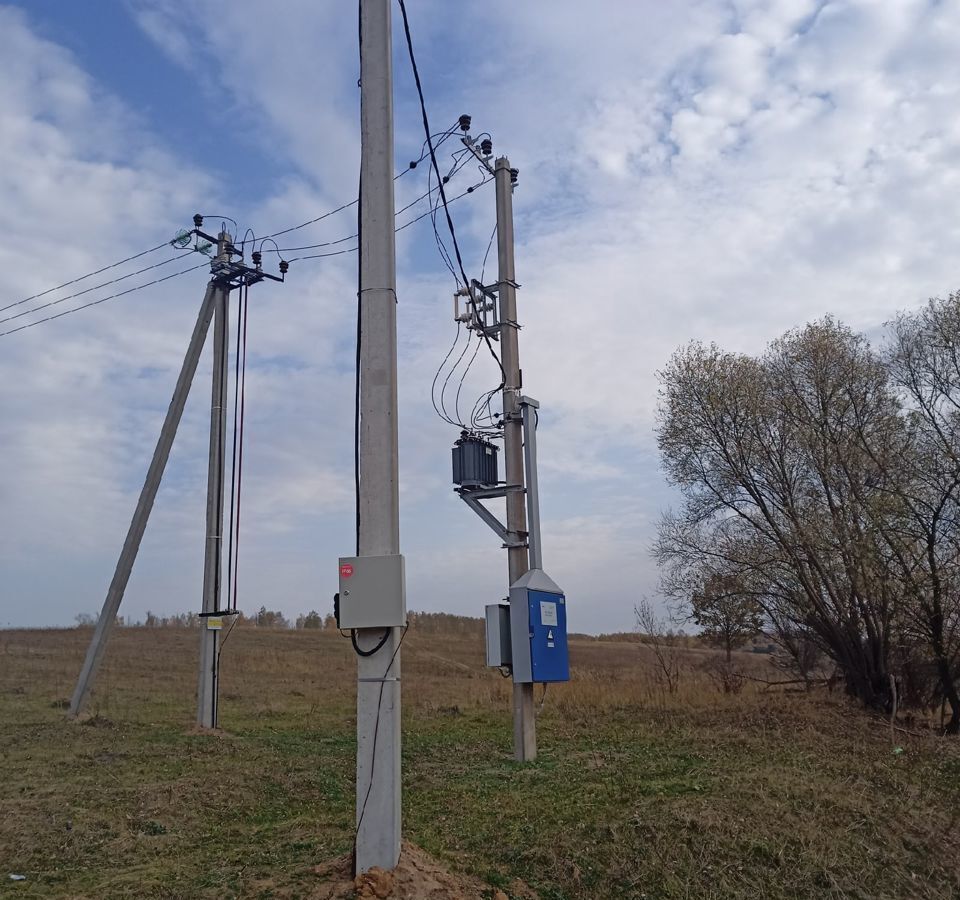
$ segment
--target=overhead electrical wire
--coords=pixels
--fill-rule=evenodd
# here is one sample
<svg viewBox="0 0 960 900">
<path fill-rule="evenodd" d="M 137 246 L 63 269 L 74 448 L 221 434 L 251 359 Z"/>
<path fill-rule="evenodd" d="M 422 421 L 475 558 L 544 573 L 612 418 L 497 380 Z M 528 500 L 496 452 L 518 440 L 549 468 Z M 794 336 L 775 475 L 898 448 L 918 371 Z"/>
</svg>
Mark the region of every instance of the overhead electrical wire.
<svg viewBox="0 0 960 900">
<path fill-rule="evenodd" d="M 430 154 L 431 163 L 438 182 L 439 191 L 459 270 L 465 286 L 469 288 L 470 281 L 466 273 L 452 217 L 449 211 L 449 206 L 433 143 L 421 80 L 415 54 L 405 0 L 398 0 L 403 21 L 404 31 L 408 54 L 419 102 L 423 127 Z M 489 336 L 484 332 L 483 337 L 490 353 L 496 361 L 501 373 L 501 383 L 498 390 L 502 388 L 506 382 L 505 371 L 501 360 L 494 348 Z"/>
<path fill-rule="evenodd" d="M 348 253 L 357 252 L 358 247 L 353 247 L 342 250 L 326 253 L 296 257 L 287 261 L 291 263 L 307 259 L 323 258 L 332 256 L 336 256 Z M 472 193 L 480 187 L 493 180 L 488 178 L 469 187 L 460 194 L 450 199 L 447 203 L 451 204 L 467 196 Z M 427 217 L 431 214 L 430 209 L 409 221 L 399 226 L 395 229 L 395 233 L 399 233 Z"/>
<path fill-rule="evenodd" d="M 467 339 L 461 352 L 456 361 L 448 373 L 441 388 L 440 399 L 440 404 L 443 416 L 450 424 L 463 428 L 465 426 L 459 416 L 458 410 L 456 419 L 452 418 L 446 407 L 445 399 L 446 395 L 447 387 L 455 374 L 464 358 L 469 351 L 471 346 L 469 329 L 467 332 Z"/>
<path fill-rule="evenodd" d="M 1 324 L 26 316 L 63 303 L 69 300 L 85 295 L 102 288 L 123 281 L 140 274 L 172 263 L 193 252 L 195 252 L 191 250 L 152 265 L 143 268 L 136 271 L 102 283 L 67 296 L 20 312 L 16 314 L 0 319 Z M 18 301 L 21 303 L 26 301 Z"/>
<path fill-rule="evenodd" d="M 317 223 L 358 204 L 359 199 L 354 199 L 316 217 L 301 223 L 264 236 L 263 240 L 276 237 L 293 232 Z M 417 160 L 413 160 L 406 168 L 402 170 L 393 178 L 395 182 L 414 169 L 426 158 L 427 154 L 421 150 L 421 155 Z M 441 144 L 456 131 L 456 124 L 445 131 L 438 134 L 442 135 L 440 139 Z"/>
<path fill-rule="evenodd" d="M 0 312 L 44 296 L 72 285 L 109 270 L 120 266 L 171 245 L 166 241 L 160 244 L 88 273 L 70 280 L 59 285 L 1 307 Z"/>
<path fill-rule="evenodd" d="M 6 331 L 0 332 L 0 337 L 4 337 L 71 314 L 135 292 L 154 285 L 161 283 L 208 266 L 209 262 L 196 265 L 154 280 L 96 300 L 82 305 Z"/>
<path fill-rule="evenodd" d="M 27 329 L 135 292 L 142 289 L 209 266 L 208 261 L 169 275 L 61 312 L 5 331 L 0 331 L 0 338 Z M 120 282 L 136 275 L 171 263 L 193 251 L 185 251 L 179 255 L 129 274 L 32 309 L 0 321 L 8 321 L 76 298 L 108 285 Z M 53 288 L 0 308 L 1 311 L 50 293 L 64 286 L 77 283 L 100 272 L 106 271 L 170 245 L 168 241 L 157 246 L 65 283 L 57 288 Z M 330 257 L 357 252 L 358 247 L 350 247 L 339 251 L 295 257 L 287 262 L 292 262 Z M 469 195 L 493 179 L 487 178 L 472 185 L 447 202 L 451 204 Z M 421 221 L 432 213 L 428 210 L 394 229 L 398 233 Z M 423 194 L 415 203 L 425 199 Z M 267 242 L 269 236 L 258 240 Z M 409 209 L 413 204 L 409 204 L 404 210 Z"/>
<path fill-rule="evenodd" d="M 474 406 L 471 415 L 470 423 L 473 430 L 483 432 L 489 436 L 502 437 L 502 432 L 498 429 L 490 406 L 493 396 L 499 392 L 500 385 L 481 395 Z M 498 223 L 495 223 L 490 236 L 482 262 L 480 280 L 481 284 L 485 283 L 484 279 L 487 262 L 498 231 Z M 485 406 L 488 412 L 485 425 L 480 415 Z"/>
<path fill-rule="evenodd" d="M 459 343 L 461 334 L 463 330 L 461 321 L 457 321 L 454 340 L 437 370 L 433 378 L 431 388 L 431 399 L 434 409 L 438 416 L 446 421 L 451 425 L 456 424 L 447 416 L 443 413 L 437 403 L 436 386 L 443 369 Z"/>
<path fill-rule="evenodd" d="M 165 241 L 154 246 L 34 294 L 12 302 L 0 307 L 0 313 L 23 304 L 43 297 L 123 265 L 170 246 L 170 241 Z M 310 220 L 257 239 L 261 242 L 298 230 L 323 220 L 356 204 L 358 200 L 353 200 Z M 83 294 L 139 274 L 155 267 L 147 267 L 122 278 L 109 281 L 88 290 L 76 293 L 62 300 L 72 299 Z M 412 170 L 428 155 L 423 149 L 426 145 L 424 141 L 420 156 L 394 177 L 396 181 Z M 439 146 L 455 132 L 456 124 L 440 134 Z M 208 218 L 219 218 L 231 222 L 239 229 L 235 220 L 227 216 L 206 214 Z M 254 234 L 248 228 L 240 245 L 242 249 L 246 242 L 246 234 Z M 173 260 L 168 260 L 158 265 L 163 265 Z M 427 196 L 423 195 L 415 203 Z M 405 211 L 409 206 L 400 211 Z"/>
<path fill-rule="evenodd" d="M 457 385 L 454 407 L 456 418 L 451 417 L 446 408 L 445 396 L 448 385 L 455 376 L 461 363 L 469 351 L 469 330 L 467 344 L 463 349 L 442 383 L 438 402 L 436 388 L 438 382 L 459 341 L 461 329 L 459 321 L 455 341 L 439 366 L 431 386 L 431 400 L 434 408 L 440 418 L 446 422 L 459 428 L 497 439 L 503 435 L 489 407 L 494 395 L 499 391 L 499 386 L 481 394 L 473 405 L 470 418 L 465 422 L 460 414 L 460 398 L 467 376 L 475 361 L 477 354 L 476 350 L 470 357 Z M 497 225 L 495 224 L 488 241 L 481 265 L 480 284 L 484 283 L 484 279 L 487 262 L 497 233 Z M 486 417 L 482 417 L 482 412 L 486 408 L 488 413 Z M 477 351 L 482 339 L 478 334 Z"/>
<path fill-rule="evenodd" d="M 333 246 L 358 238 L 359 234 L 355 233 L 345 237 L 331 241 L 294 247 L 276 247 L 276 250 L 270 252 L 295 252 L 310 249 L 318 249 Z M 431 186 L 427 191 L 396 211 L 395 216 L 400 216 L 424 200 L 430 198 L 434 190 Z M 463 154 L 455 155 L 455 161 L 453 166 L 446 176 L 449 181 L 463 166 L 461 160 Z M 264 242 L 271 238 L 263 238 Z"/>
</svg>

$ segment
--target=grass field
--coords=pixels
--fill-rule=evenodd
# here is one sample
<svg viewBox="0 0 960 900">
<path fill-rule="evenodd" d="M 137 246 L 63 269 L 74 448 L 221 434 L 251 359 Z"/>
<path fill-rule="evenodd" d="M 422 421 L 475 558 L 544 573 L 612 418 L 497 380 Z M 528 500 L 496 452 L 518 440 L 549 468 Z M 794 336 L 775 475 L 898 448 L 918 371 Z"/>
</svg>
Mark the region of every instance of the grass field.
<svg viewBox="0 0 960 900">
<path fill-rule="evenodd" d="M 524 766 L 511 760 L 510 683 L 483 667 L 479 639 L 411 632 L 404 642 L 404 834 L 455 870 L 473 875 L 511 895 L 547 898 L 924 898 L 960 896 L 960 748 L 931 734 L 897 731 L 851 706 L 840 694 L 768 692 L 753 684 L 740 695 L 723 695 L 697 670 L 707 653 L 689 651 L 679 691 L 667 695 L 657 684 L 644 651 L 635 644 L 577 640 L 571 646 L 574 681 L 548 691 L 539 720 L 540 758 Z M 316 881 L 311 866 L 350 849 L 354 811 L 354 661 L 348 641 L 327 632 L 236 629 L 223 651 L 222 735 L 193 734 L 197 636 L 189 630 L 124 628 L 116 630 L 88 722 L 65 722 L 64 712 L 90 631 L 0 631 L 0 897 L 307 897 Z M 766 661 L 743 654 L 741 664 L 757 668 Z"/>
</svg>

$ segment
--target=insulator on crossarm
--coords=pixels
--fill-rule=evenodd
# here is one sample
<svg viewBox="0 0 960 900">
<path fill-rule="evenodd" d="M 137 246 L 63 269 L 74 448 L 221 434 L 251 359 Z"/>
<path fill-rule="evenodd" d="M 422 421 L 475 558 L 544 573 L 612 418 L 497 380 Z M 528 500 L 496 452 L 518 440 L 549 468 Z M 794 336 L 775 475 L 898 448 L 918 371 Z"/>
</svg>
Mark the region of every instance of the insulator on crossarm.
<svg viewBox="0 0 960 900">
<path fill-rule="evenodd" d="M 203 216 L 199 213 L 194 215 L 193 219 L 194 227 L 198 228 L 202 227 L 203 223 Z"/>
<path fill-rule="evenodd" d="M 280 260 L 279 265 L 279 270 L 282 275 L 286 274 L 289 268 L 289 263 L 284 260 Z"/>
<path fill-rule="evenodd" d="M 480 147 L 482 155 L 486 157 L 490 157 L 493 152 L 493 146 L 491 138 L 486 138 L 481 141 Z"/>
<path fill-rule="evenodd" d="M 518 181 L 519 170 L 515 168 L 511 168 L 510 171 L 511 184 L 516 185 Z"/>
<path fill-rule="evenodd" d="M 459 116 L 459 126 L 464 133 L 469 132 L 471 125 L 472 119 L 470 115 L 464 114 Z"/>
<path fill-rule="evenodd" d="M 261 268 L 262 257 L 262 253 L 259 251 L 253 251 L 252 256 L 252 260 L 254 265 L 257 269 Z"/>
</svg>

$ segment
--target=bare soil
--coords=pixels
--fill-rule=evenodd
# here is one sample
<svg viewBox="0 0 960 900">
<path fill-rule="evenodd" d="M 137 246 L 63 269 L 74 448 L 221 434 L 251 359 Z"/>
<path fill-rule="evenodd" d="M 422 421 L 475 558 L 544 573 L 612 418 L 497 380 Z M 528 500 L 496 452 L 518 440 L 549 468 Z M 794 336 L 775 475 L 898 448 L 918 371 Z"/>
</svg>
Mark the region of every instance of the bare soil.
<svg viewBox="0 0 960 900">
<path fill-rule="evenodd" d="M 507 895 L 497 889 L 491 894 L 491 888 L 478 880 L 462 874 L 455 874 L 421 848 L 409 842 L 403 842 L 399 865 L 390 872 L 377 868 L 353 878 L 352 855 L 346 854 L 316 866 L 312 870 L 318 884 L 304 897 L 299 887 L 296 896 L 310 900 L 428 900 L 508 900 Z M 514 896 L 536 900 L 537 895 L 524 885 L 517 884 Z M 262 883 L 257 886 L 275 897 L 294 896 Z"/>
</svg>

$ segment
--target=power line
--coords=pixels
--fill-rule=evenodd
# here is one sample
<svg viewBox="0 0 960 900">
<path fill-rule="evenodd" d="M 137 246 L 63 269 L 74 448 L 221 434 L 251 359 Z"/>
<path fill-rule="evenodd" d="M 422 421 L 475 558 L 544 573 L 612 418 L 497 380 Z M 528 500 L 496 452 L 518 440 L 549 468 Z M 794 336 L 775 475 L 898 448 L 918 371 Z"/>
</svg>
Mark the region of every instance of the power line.
<svg viewBox="0 0 960 900">
<path fill-rule="evenodd" d="M 352 247 L 346 249 L 319 254 L 296 257 L 288 261 L 289 263 L 310 259 L 323 258 L 357 252 L 358 247 Z M 451 204 L 471 194 L 479 188 L 493 180 L 492 178 L 487 178 L 469 187 L 460 194 L 447 201 Z M 428 210 L 406 223 L 397 227 L 394 233 L 399 233 L 415 224 L 425 218 L 431 215 L 432 210 Z"/>
<path fill-rule="evenodd" d="M 144 288 L 155 285 L 187 273 L 206 267 L 210 263 L 206 262 L 197 266 L 191 267 L 172 274 L 99 299 L 65 311 L 0 333 L 0 338 L 65 316 L 135 292 Z M 69 296 L 55 302 L 31 309 L 27 312 L 32 313 L 90 292 L 106 285 L 116 283 L 132 276 L 169 263 L 181 257 L 177 256 L 122 277 Z M 357 252 L 357 246 L 337 251 L 298 257 L 288 261 L 293 262 L 337 256 Z M 492 179 L 488 178 L 469 187 L 465 191 L 449 200 L 451 204 L 469 195 Z M 104 271 L 169 245 L 165 243 L 119 262 L 103 268 L 97 271 Z M 396 229 L 397 234 L 430 215 L 430 210 L 419 215 Z M 90 273 L 68 283 L 75 283 L 97 273 Z M 5 309 L 25 301 L 18 301 L 3 308 Z M 24 298 L 32 300 L 42 295 L 37 294 L 32 298 Z M 28 313 L 23 313 L 9 319 L 20 317 Z M 1 323 L 10 319 L 0 320 Z"/>
<path fill-rule="evenodd" d="M 71 314 L 100 304 L 112 299 L 118 298 L 148 287 L 170 280 L 179 276 L 209 266 L 209 261 L 196 266 L 190 267 L 171 274 L 108 296 L 30 323 L 0 333 L 1 338 Z"/>
<path fill-rule="evenodd" d="M 336 240 L 295 247 L 277 247 L 275 252 L 295 252 L 310 249 L 317 249 L 337 245 L 358 237 L 357 232 L 350 235 Z M 428 190 L 397 211 L 394 215 L 398 217 L 432 195 L 433 189 L 432 183 Z M 465 152 L 454 155 L 454 164 L 446 176 L 447 180 L 451 178 L 462 168 L 465 163 L 461 161 L 465 158 Z M 272 239 L 272 235 L 261 239 L 264 241 Z"/>
<path fill-rule="evenodd" d="M 80 282 L 101 273 L 117 267 L 169 246 L 169 242 L 164 242 L 158 245 L 96 270 L 75 278 L 71 280 L 33 295 L 6 305 L 0 308 L 0 312 L 29 301 L 40 298 L 48 294 Z"/>
<path fill-rule="evenodd" d="M 123 296 L 205 267 L 209 263 L 203 263 L 79 306 L 0 333 L 1 338 Z M 175 261 L 187 252 L 84 290 L 0 320 L 0 324 L 52 307 Z M 41 297 L 169 246 L 170 242 L 166 241 L 155 246 L 46 290 L 1 307 L 0 312 Z M 354 200 L 309 221 L 258 239 L 262 242 L 320 221 L 356 204 Z M 358 246 L 331 252 L 295 257 L 291 262 L 332 257 L 357 252 Z M 456 196 L 444 201 L 449 205 L 465 197 L 493 179 L 485 177 Z M 435 210 L 432 203 L 430 209 L 394 229 L 398 233 L 434 214 Z M 338 245 L 359 235 L 352 235 L 335 241 L 305 246 L 301 249 L 310 249 Z M 397 216 L 408 210 L 432 194 L 432 188 L 399 210 Z M 456 154 L 454 165 L 447 177 L 452 177 L 462 166 L 463 154 Z M 441 133 L 441 143 L 454 132 L 455 127 Z M 395 176 L 400 177 L 416 166 L 412 166 Z M 278 252 L 302 248 L 277 248 Z M 416 162 L 422 161 L 428 154 L 423 154 Z"/>
<path fill-rule="evenodd" d="M 114 268 L 118 267 L 169 246 L 169 240 L 157 245 L 67 281 L 58 285 L 0 307 L 0 313 L 33 300 L 38 299 Z M 310 220 L 265 236 L 259 240 L 263 241 L 298 230 L 323 220 L 349 208 L 358 202 L 353 200 Z M 421 156 L 416 160 L 412 160 L 408 166 L 396 175 L 396 181 L 414 169 L 428 155 L 423 149 L 426 145 L 426 140 L 421 149 Z M 440 134 L 438 147 L 456 131 L 457 125 L 455 124 Z M 238 228 L 234 219 L 228 216 L 206 214 L 207 218 L 222 219 L 232 222 Z M 101 287 L 114 282 L 105 282 Z M 74 298 L 81 294 L 73 294 Z"/>
<path fill-rule="evenodd" d="M 0 319 L 1 324 L 29 315 L 87 294 L 113 284 L 123 281 L 140 274 L 172 263 L 194 251 L 188 251 L 158 263 L 148 266 L 136 271 L 102 283 L 67 296 L 29 309 L 13 315 Z M 26 301 L 19 301 L 17 305 Z"/>
<path fill-rule="evenodd" d="M 404 0 L 399 0 L 409 58 L 418 96 L 423 126 L 430 154 L 431 161 L 438 183 L 439 191 L 458 266 L 465 286 L 469 289 L 470 281 L 466 273 L 446 195 L 433 144 L 422 86 L 413 46 L 409 20 Z M 502 362 L 492 345 L 489 335 L 483 332 L 483 337 L 491 354 L 497 363 L 501 373 L 501 383 L 498 389 L 502 388 L 506 382 L 506 377 Z M 475 307 L 471 294 L 470 299 Z"/>
<path fill-rule="evenodd" d="M 456 327 L 456 331 L 454 340 L 437 370 L 433 378 L 431 386 L 431 399 L 433 407 L 438 416 L 452 425 L 455 424 L 449 417 L 442 413 L 440 408 L 437 404 L 436 391 L 436 384 L 447 362 L 456 348 L 459 342 L 462 329 L 462 323 L 457 320 Z M 441 406 L 443 402 L 443 396 L 441 391 Z"/>
<path fill-rule="evenodd" d="M 314 224 L 357 205 L 359 199 L 354 199 L 342 205 L 319 216 L 297 225 L 286 228 L 263 237 L 262 240 L 273 238 L 296 231 Z M 395 176 L 394 181 L 399 180 L 426 158 L 427 154 L 421 150 L 421 156 L 416 160 L 411 161 L 409 165 Z M 455 124 L 447 130 L 439 133 L 441 136 L 438 147 L 455 132 L 457 125 Z"/>
</svg>

